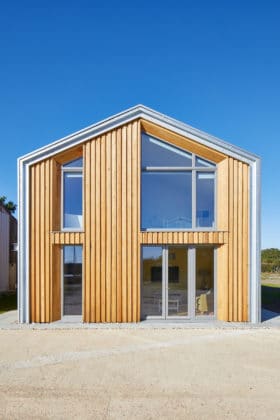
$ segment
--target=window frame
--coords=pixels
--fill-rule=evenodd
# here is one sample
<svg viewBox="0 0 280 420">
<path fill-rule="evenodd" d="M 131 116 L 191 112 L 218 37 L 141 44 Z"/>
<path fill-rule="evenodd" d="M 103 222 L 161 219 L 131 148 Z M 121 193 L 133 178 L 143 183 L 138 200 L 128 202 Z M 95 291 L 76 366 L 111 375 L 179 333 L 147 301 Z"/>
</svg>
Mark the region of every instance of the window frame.
<svg viewBox="0 0 280 420">
<path fill-rule="evenodd" d="M 79 156 L 79 157 L 70 160 L 61 165 L 61 218 L 60 227 L 62 232 L 83 232 L 84 230 L 84 181 L 83 183 L 84 175 L 83 166 L 79 167 L 67 167 L 63 166 L 74 160 L 78 159 L 83 156 Z M 72 172 L 76 173 L 81 174 L 82 182 L 82 226 L 79 228 L 64 227 L 64 174 L 67 173 L 72 173 Z"/>
<path fill-rule="evenodd" d="M 142 131 L 141 136 L 141 176 L 140 195 L 141 193 L 140 204 L 141 211 L 140 220 L 140 232 L 179 232 L 184 231 L 188 232 L 203 231 L 216 231 L 217 229 L 217 167 L 216 163 L 189 151 L 175 145 L 169 142 L 159 138 L 157 138 Z M 148 172 L 191 172 L 192 180 L 192 228 L 143 228 L 142 223 L 142 206 L 143 202 L 142 179 L 142 172 L 150 173 Z M 192 155 L 192 167 L 176 167 L 168 166 L 162 167 L 149 166 L 143 167 L 142 164 L 142 134 L 155 138 L 161 142 L 169 144 L 174 147 Z M 199 172 L 213 173 L 214 177 L 214 219 L 213 226 L 209 227 L 196 227 L 196 221 L 197 217 L 196 213 L 197 201 L 197 173 Z M 196 166 L 196 158 L 206 161 L 214 165 L 209 167 L 203 166 Z"/>
</svg>

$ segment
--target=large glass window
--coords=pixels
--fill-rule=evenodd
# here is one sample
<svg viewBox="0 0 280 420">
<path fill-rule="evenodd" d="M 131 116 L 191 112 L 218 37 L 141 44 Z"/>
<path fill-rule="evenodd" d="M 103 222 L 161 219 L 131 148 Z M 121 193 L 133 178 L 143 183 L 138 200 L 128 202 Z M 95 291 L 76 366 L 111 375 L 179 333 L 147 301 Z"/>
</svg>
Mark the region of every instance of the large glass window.
<svg viewBox="0 0 280 420">
<path fill-rule="evenodd" d="M 144 133 L 142 135 L 142 167 L 171 167 L 192 167 L 192 155 L 189 153 L 160 140 L 154 138 Z"/>
<path fill-rule="evenodd" d="M 141 214 L 141 230 L 148 230 L 150 229 L 155 230 L 159 229 L 173 230 L 205 228 L 215 228 L 215 175 L 216 165 L 191 153 L 185 151 L 164 141 L 157 139 L 142 132 L 142 141 Z"/>
<path fill-rule="evenodd" d="M 191 172 L 144 172 L 142 176 L 142 229 L 153 228 L 192 228 L 192 206 L 191 185 L 192 181 L 191 176 Z"/>
<path fill-rule="evenodd" d="M 83 198 L 83 184 L 82 161 L 82 157 L 66 164 L 62 167 L 63 187 L 62 203 L 63 209 L 63 229 L 82 229 L 83 224 L 82 220 Z"/>
<path fill-rule="evenodd" d="M 197 172 L 196 187 L 196 227 L 214 227 L 214 197 L 215 195 L 214 190 L 215 186 L 214 181 L 214 172 Z"/>
</svg>

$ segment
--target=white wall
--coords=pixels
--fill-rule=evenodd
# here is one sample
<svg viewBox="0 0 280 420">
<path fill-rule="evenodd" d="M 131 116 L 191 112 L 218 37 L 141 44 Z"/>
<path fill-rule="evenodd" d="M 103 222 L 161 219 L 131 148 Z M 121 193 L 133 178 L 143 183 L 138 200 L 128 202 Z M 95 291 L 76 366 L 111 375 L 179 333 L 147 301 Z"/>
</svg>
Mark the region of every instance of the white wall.
<svg viewBox="0 0 280 420">
<path fill-rule="evenodd" d="M 0 208 L 0 291 L 9 291 L 9 220 L 10 220 L 9 216 L 5 211 Z"/>
</svg>

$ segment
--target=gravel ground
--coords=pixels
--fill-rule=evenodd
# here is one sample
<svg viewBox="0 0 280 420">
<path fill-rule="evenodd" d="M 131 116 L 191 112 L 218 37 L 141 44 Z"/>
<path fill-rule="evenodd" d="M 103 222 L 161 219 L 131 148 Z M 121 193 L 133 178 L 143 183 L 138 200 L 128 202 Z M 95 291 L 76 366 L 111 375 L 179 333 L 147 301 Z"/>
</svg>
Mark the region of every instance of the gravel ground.
<svg viewBox="0 0 280 420">
<path fill-rule="evenodd" d="M 199 330 L 167 329 L 47 330 L 0 330 L 0 419 L 7 419 L 166 419 L 280 419 L 280 375 L 280 329 L 239 329 L 207 329 Z"/>
</svg>

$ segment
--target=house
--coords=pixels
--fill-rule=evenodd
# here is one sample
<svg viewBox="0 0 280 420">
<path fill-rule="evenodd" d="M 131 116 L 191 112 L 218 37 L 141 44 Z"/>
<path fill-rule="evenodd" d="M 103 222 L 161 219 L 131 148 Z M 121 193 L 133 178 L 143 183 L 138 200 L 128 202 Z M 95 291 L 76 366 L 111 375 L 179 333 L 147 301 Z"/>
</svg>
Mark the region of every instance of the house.
<svg viewBox="0 0 280 420">
<path fill-rule="evenodd" d="M 17 220 L 6 209 L 4 205 L 0 203 L 0 293 L 3 292 L 16 291 L 17 275 L 17 253 L 16 249 L 17 237 Z"/>
<path fill-rule="evenodd" d="M 138 322 L 144 319 L 185 320 L 214 319 L 228 321 L 259 322 L 260 315 L 260 161 L 257 156 L 144 106 L 139 105 L 32 152 L 19 159 L 19 322 L 52 322 L 70 316 L 87 323 L 112 322 Z"/>
</svg>

